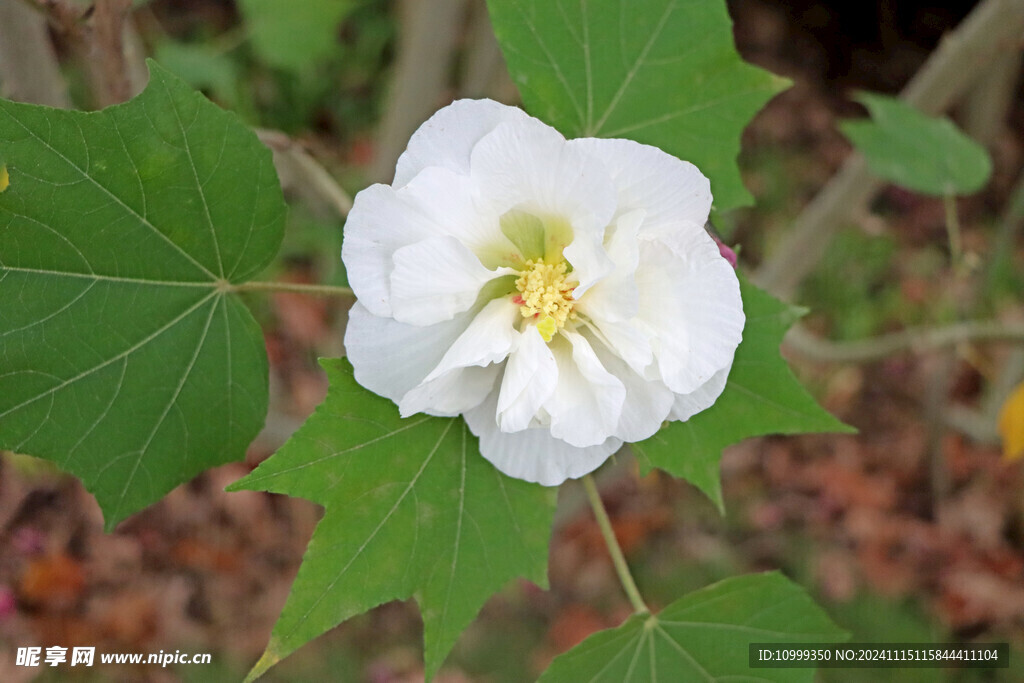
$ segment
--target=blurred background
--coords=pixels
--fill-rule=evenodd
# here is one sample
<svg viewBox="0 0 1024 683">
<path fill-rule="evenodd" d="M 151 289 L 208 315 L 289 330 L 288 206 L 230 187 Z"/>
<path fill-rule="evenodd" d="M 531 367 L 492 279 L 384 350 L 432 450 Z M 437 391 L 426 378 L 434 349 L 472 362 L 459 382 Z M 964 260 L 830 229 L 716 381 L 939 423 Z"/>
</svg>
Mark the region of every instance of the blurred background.
<svg viewBox="0 0 1024 683">
<path fill-rule="evenodd" d="M 798 265 L 803 275 L 774 290 L 811 309 L 800 334 L 783 348 L 795 371 L 827 408 L 861 431 L 857 436 L 768 437 L 731 447 L 722 459 L 726 517 L 690 485 L 656 473 L 640 480 L 627 453 L 602 471 L 598 482 L 642 592 L 653 607 L 731 574 L 778 568 L 807 587 L 855 641 L 1009 641 L 1017 669 L 974 671 L 832 669 L 819 672 L 820 681 L 1020 681 L 1024 667 L 1024 485 L 1020 461 L 1006 456 L 997 423 L 1024 431 L 1024 404 L 1005 409 L 1010 392 L 1024 377 L 1024 346 L 987 342 L 940 348 L 841 345 L 916 326 L 940 326 L 959 318 L 1020 323 L 1024 317 L 1024 95 L 1021 88 L 1022 3 L 1003 2 L 1021 13 L 1012 44 L 981 63 L 961 59 L 971 82 L 951 112 L 962 127 L 991 151 L 995 172 L 985 190 L 958 202 L 969 274 L 955 278 L 948 261 L 943 203 L 887 185 L 847 207 L 822 256 Z M 152 57 L 252 126 L 272 149 L 291 208 L 282 255 L 261 278 L 345 285 L 339 253 L 349 197 L 370 182 L 387 182 L 411 132 L 437 108 L 460 96 L 518 102 L 481 0 L 236 0 L 0 0 L 0 91 L 10 99 L 91 110 L 126 100 L 146 83 L 144 58 Z M 0 453 L 0 681 L 238 681 L 262 652 L 321 511 L 310 502 L 267 494 L 222 492 L 285 441 L 326 394 L 326 381 L 315 358 L 340 355 L 347 302 L 280 293 L 248 300 L 265 332 L 271 364 L 271 408 L 266 427 L 243 462 L 210 470 L 105 535 L 98 506 L 76 481 L 42 460 Z M 849 157 L 851 148 L 834 124 L 864 111 L 848 98 L 856 89 L 898 94 L 977 5 L 967 0 L 840 2 L 836 0 L 738 0 L 730 3 L 739 51 L 749 61 L 794 80 L 794 86 L 770 102 L 745 132 L 741 167 L 758 205 L 716 218 L 727 243 L 741 247 L 741 268 L 764 274 L 808 204 Z M 580 489 L 564 486 L 550 556 L 551 591 L 516 582 L 491 600 L 457 646 L 437 681 L 531 682 L 553 658 L 596 630 L 616 625 L 630 612 Z M 271 669 L 266 681 L 422 681 L 421 623 L 412 602 L 388 604 L 344 624 Z M 14 666 L 18 645 L 94 645 L 98 652 L 211 652 L 212 665 L 37 669 Z"/>
</svg>

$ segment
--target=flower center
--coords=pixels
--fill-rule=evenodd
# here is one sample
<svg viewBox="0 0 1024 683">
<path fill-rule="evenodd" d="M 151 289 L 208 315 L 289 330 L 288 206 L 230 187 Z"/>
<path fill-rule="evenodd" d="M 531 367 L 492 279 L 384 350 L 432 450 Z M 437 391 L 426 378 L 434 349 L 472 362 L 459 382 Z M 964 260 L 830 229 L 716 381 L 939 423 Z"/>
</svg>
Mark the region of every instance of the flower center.
<svg viewBox="0 0 1024 683">
<path fill-rule="evenodd" d="M 575 302 L 573 295 L 575 284 L 566 281 L 567 263 L 548 264 L 542 258 L 535 260 L 527 260 L 525 269 L 515 283 L 520 294 L 513 300 L 520 305 L 520 311 L 524 318 L 538 318 L 537 328 L 545 342 L 550 342 L 555 332 L 564 326 L 567 320 L 576 318 L 578 314 L 573 310 Z"/>
</svg>

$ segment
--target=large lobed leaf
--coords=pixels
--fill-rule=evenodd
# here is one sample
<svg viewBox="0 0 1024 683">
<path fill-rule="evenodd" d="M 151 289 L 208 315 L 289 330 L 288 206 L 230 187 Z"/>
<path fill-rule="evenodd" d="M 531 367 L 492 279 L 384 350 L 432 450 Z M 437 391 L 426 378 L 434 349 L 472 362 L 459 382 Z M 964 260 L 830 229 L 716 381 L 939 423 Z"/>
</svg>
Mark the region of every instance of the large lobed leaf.
<svg viewBox="0 0 1024 683">
<path fill-rule="evenodd" d="M 685 479 L 699 488 L 723 511 L 723 503 L 719 474 L 722 448 L 750 437 L 771 434 L 790 434 L 816 432 L 850 432 L 855 431 L 821 408 L 796 379 L 778 350 L 786 330 L 801 316 L 801 310 L 784 304 L 741 278 L 741 291 L 746 319 L 742 342 L 738 348 L 725 390 L 711 407 L 684 422 L 672 422 L 648 440 L 631 445 L 644 473 L 657 467 Z"/>
<path fill-rule="evenodd" d="M 369 393 L 355 382 L 348 360 L 323 360 L 330 382 L 329 395 L 302 427 L 277 453 L 228 490 L 263 490 L 306 498 L 326 506 L 265 654 L 250 674 L 253 679 L 303 644 L 346 619 L 387 601 L 415 596 L 423 614 L 427 678 L 437 670 L 462 630 L 470 623 L 486 600 L 512 577 L 523 576 L 546 587 L 547 547 L 554 507 L 554 490 L 503 476 L 479 454 L 477 442 L 460 418 L 438 418 L 420 415 L 402 419 L 392 401 Z"/>
<path fill-rule="evenodd" d="M 0 101 L 0 151 L 9 172 L 9 186 L 0 195 L 0 447 L 45 458 L 82 479 L 101 505 L 109 528 L 206 468 L 240 458 L 264 422 L 267 400 L 267 362 L 260 330 L 245 307 L 227 290 L 261 270 L 275 254 L 281 242 L 285 207 L 269 152 L 235 116 L 221 110 L 153 62 L 146 90 L 130 102 L 91 114 Z"/>
<path fill-rule="evenodd" d="M 658 147 L 697 166 L 710 179 L 716 207 L 719 211 L 750 203 L 751 198 L 742 183 L 736 162 L 742 130 L 767 100 L 786 87 L 789 81 L 743 62 L 735 49 L 731 23 L 724 0 L 488 0 L 492 21 L 512 75 L 528 110 L 569 137 L 629 138 Z"/>
<path fill-rule="evenodd" d="M 868 109 L 872 119 L 841 122 L 840 129 L 866 158 L 871 171 L 881 178 L 918 192 L 931 195 L 968 194 L 981 189 L 991 176 L 992 162 L 986 149 L 959 130 L 949 119 L 929 117 L 900 99 L 869 93 L 861 93 L 855 98 Z"/>
<path fill-rule="evenodd" d="M 750 669 L 748 654 L 748 643 L 840 642 L 848 636 L 835 626 L 803 590 L 777 572 L 730 578 L 682 597 L 655 615 L 634 615 L 619 627 L 595 633 L 569 652 L 558 656 L 538 683 L 650 683 L 656 681 L 778 681 L 782 683 L 811 682 L 814 678 L 814 669 Z"/>
</svg>

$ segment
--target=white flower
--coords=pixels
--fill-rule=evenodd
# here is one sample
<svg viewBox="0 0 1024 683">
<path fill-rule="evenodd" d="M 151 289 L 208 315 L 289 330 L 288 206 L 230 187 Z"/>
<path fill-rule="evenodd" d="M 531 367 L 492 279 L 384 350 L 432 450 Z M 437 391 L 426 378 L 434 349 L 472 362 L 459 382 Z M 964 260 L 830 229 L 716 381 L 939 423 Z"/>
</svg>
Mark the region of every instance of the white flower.
<svg viewBox="0 0 1024 683">
<path fill-rule="evenodd" d="M 352 309 L 344 342 L 359 384 L 396 402 L 403 416 L 421 412 L 442 416 L 464 415 L 484 457 L 509 476 L 553 486 L 592 471 L 623 444 L 651 437 L 666 420 L 684 420 L 710 406 L 723 391 L 745 320 L 736 275 L 703 227 L 711 205 L 709 182 L 695 167 L 653 147 L 622 139 L 566 139 L 556 131 L 518 109 L 486 100 L 460 100 L 440 110 L 415 133 L 398 162 L 394 185 L 374 185 L 359 193 L 347 221 L 342 255 L 357 302 Z"/>
</svg>

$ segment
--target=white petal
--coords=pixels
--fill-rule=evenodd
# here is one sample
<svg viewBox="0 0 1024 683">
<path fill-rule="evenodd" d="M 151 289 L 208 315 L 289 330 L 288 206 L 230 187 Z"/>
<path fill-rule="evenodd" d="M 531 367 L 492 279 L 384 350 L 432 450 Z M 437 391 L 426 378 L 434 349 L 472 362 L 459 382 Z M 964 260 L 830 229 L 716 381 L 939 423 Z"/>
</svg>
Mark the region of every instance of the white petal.
<svg viewBox="0 0 1024 683">
<path fill-rule="evenodd" d="M 471 367 L 454 369 L 435 379 L 427 381 L 412 389 L 398 402 L 400 413 L 403 417 L 422 412 L 437 416 L 456 416 L 479 405 L 493 389 L 501 370 L 499 365 L 484 367 Z"/>
<path fill-rule="evenodd" d="M 393 268 L 392 257 L 396 249 L 422 240 L 436 233 L 437 229 L 418 209 L 404 202 L 392 188 L 384 185 L 373 185 L 357 194 L 345 225 L 342 255 L 350 285 L 361 304 L 376 315 L 391 316 L 390 293 L 390 276 Z"/>
<path fill-rule="evenodd" d="M 643 326 L 633 321 L 623 322 L 601 322 L 594 320 L 594 325 L 602 341 L 638 373 L 646 375 L 654 360 L 653 352 L 648 334 Z"/>
<path fill-rule="evenodd" d="M 577 447 L 598 446 L 614 434 L 623 408 L 626 392 L 622 382 L 604 368 L 586 339 L 581 334 L 564 331 L 549 343 L 558 365 L 558 383 L 551 397 L 542 405 L 550 416 L 550 435 Z"/>
<path fill-rule="evenodd" d="M 570 141 L 570 145 L 602 161 L 617 186 L 617 195 L 620 212 L 641 208 L 648 212 L 643 230 L 650 234 L 659 234 L 670 223 L 685 220 L 703 226 L 707 219 L 712 201 L 709 181 L 693 164 L 679 159 L 655 147 L 624 139 L 583 138 Z"/>
<path fill-rule="evenodd" d="M 670 414 L 669 419 L 683 421 L 708 408 L 716 401 L 724 390 L 731 367 L 731 362 L 730 365 L 716 372 L 709 381 L 702 385 L 692 392 L 687 394 L 677 394 Z"/>
<path fill-rule="evenodd" d="M 469 326 L 447 351 L 436 368 L 426 377 L 426 381 L 430 381 L 456 368 L 472 366 L 482 366 L 503 361 L 517 345 L 520 335 L 513 325 L 521 318 L 518 304 L 514 303 L 509 297 L 501 297 L 490 302 L 475 316 Z"/>
<path fill-rule="evenodd" d="M 673 233 L 657 240 L 642 241 L 640 265 L 637 270 L 637 283 L 640 293 L 641 309 L 637 318 L 649 332 L 653 351 L 664 381 L 674 393 L 687 394 L 709 381 L 714 374 L 730 364 L 742 336 L 744 321 L 738 281 L 732 267 L 722 258 L 714 241 L 702 228 L 680 224 Z"/>
<path fill-rule="evenodd" d="M 497 216 L 482 209 L 474 199 L 474 190 L 469 179 L 442 168 L 428 168 L 417 176 L 410 184 L 398 190 L 382 185 L 374 185 L 358 193 L 345 225 L 342 253 L 351 287 L 359 300 L 373 313 L 384 316 L 392 316 L 391 297 L 391 278 L 394 267 L 393 256 L 398 249 L 420 242 L 427 238 L 448 235 L 454 236 L 479 257 L 493 261 L 494 256 L 516 251 L 514 247 L 501 232 Z"/>
<path fill-rule="evenodd" d="M 397 403 L 411 390 L 418 385 L 439 362 L 447 350 L 469 325 L 471 314 L 467 313 L 445 322 L 426 327 L 407 325 L 388 318 L 374 315 L 358 301 L 350 310 L 344 342 L 347 356 L 353 366 L 356 380 L 364 387 Z"/>
<path fill-rule="evenodd" d="M 558 368 L 553 354 L 534 325 L 529 325 L 519 336 L 516 349 L 509 355 L 497 400 L 496 413 L 499 426 L 503 432 L 513 432 L 525 429 L 529 426 L 543 404 L 553 393 L 559 380 Z"/>
<path fill-rule="evenodd" d="M 512 253 L 518 253 L 517 249 L 502 232 L 498 215 L 487 210 L 486 203 L 477 202 L 475 186 L 469 177 L 441 167 L 431 167 L 423 170 L 398 193 L 402 200 L 415 207 L 424 220 L 429 221 L 436 235 L 450 235 L 456 237 L 487 264 L 491 261 L 498 261 Z"/>
<path fill-rule="evenodd" d="M 538 215 L 560 217 L 569 221 L 574 230 L 595 233 L 600 236 L 613 217 L 616 206 L 616 190 L 609 175 L 600 162 L 569 146 L 562 135 L 534 118 L 523 122 L 501 124 L 479 141 L 471 153 L 471 175 L 477 183 L 482 197 L 486 198 L 495 212 L 501 214 L 514 208 Z"/>
<path fill-rule="evenodd" d="M 454 236 L 446 235 L 429 238 L 396 250 L 393 255 L 394 267 L 390 277 L 391 293 L 391 306 L 394 318 L 398 321 L 414 325 L 429 325 L 451 319 L 457 314 L 467 310 L 476 302 L 481 288 L 485 283 L 501 275 L 515 273 L 511 268 L 499 268 L 492 271 L 483 266 L 476 255 Z"/>
<path fill-rule="evenodd" d="M 605 250 L 603 243 L 603 234 L 581 230 L 576 232 L 574 239 L 564 250 L 564 257 L 573 267 L 573 276 L 578 282 L 573 293 L 574 298 L 578 299 L 584 295 L 593 285 L 609 275 L 614 269 L 614 263 Z"/>
<path fill-rule="evenodd" d="M 495 390 L 485 402 L 464 414 L 469 430 L 479 437 L 481 454 L 506 475 L 547 486 L 556 486 L 571 478 L 578 478 L 595 470 L 613 453 L 621 447 L 623 441 L 612 437 L 599 445 L 582 448 L 577 448 L 551 436 L 550 431 L 544 427 L 526 429 L 512 433 L 505 433 L 499 429 L 495 417 L 498 398 Z"/>
<path fill-rule="evenodd" d="M 519 122 L 529 119 L 528 115 L 520 109 L 500 104 L 491 100 L 464 100 L 455 101 L 438 111 L 413 134 L 404 153 L 398 159 L 394 182 L 396 188 L 404 185 L 424 169 L 431 166 L 440 166 L 465 175 L 469 168 L 471 150 L 482 137 L 502 122 Z"/>
<path fill-rule="evenodd" d="M 575 288 L 574 295 L 580 301 L 577 310 L 595 321 L 620 322 L 633 318 L 639 310 L 638 293 L 634 278 L 639 258 L 639 249 L 637 234 L 644 219 L 645 213 L 642 209 L 621 216 L 610 230 L 610 236 L 606 239 L 607 253 L 613 262 L 613 269 L 608 276 L 596 282 L 584 298 L 580 292 L 580 287 Z"/>
<path fill-rule="evenodd" d="M 666 419 L 670 419 L 670 412 L 674 405 L 675 396 L 660 379 L 649 380 L 636 372 L 610 350 L 599 343 L 594 343 L 594 349 L 605 368 L 623 383 L 626 393 L 621 415 L 614 435 L 626 442 L 637 442 L 648 438 L 659 430 Z"/>
</svg>

